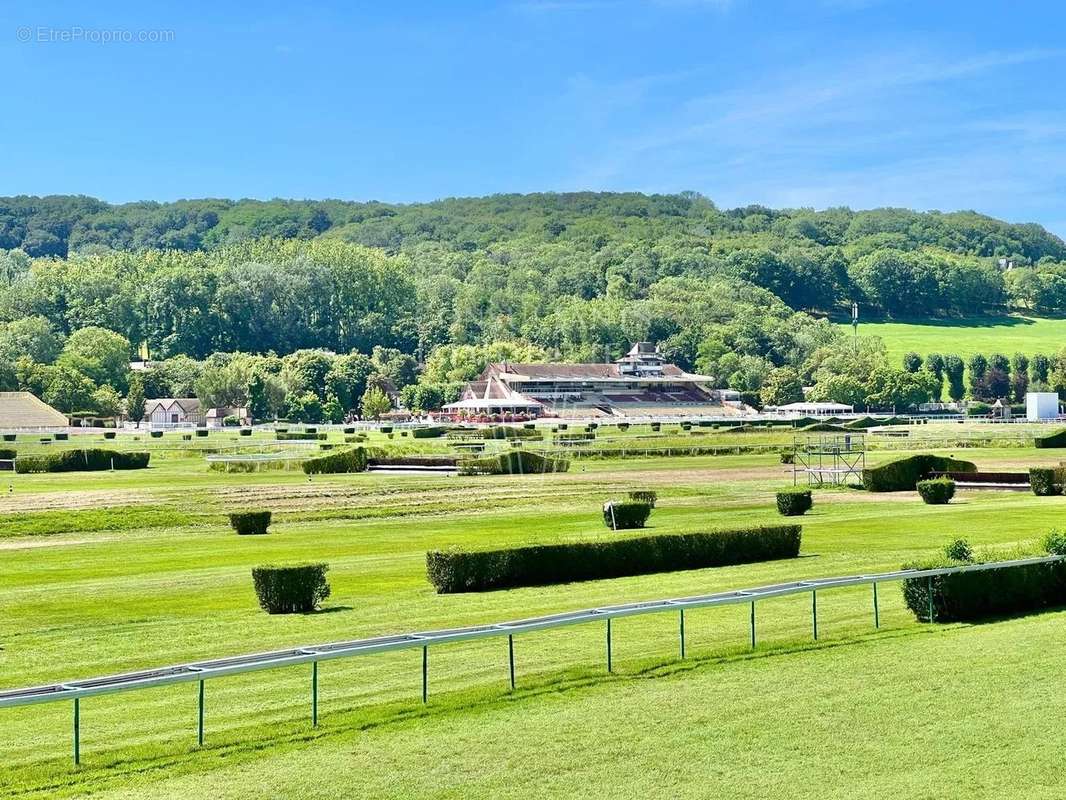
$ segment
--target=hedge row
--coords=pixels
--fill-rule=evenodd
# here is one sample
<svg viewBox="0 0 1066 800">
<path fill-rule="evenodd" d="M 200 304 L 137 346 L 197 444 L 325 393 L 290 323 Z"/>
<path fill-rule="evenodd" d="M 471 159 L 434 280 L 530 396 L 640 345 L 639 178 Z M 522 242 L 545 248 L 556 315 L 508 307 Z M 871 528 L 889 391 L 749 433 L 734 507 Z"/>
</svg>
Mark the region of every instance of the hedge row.
<svg viewBox="0 0 1066 800">
<path fill-rule="evenodd" d="M 460 459 L 458 463 L 459 472 L 464 475 L 487 474 L 537 474 L 561 472 L 568 472 L 570 464 L 569 460 L 561 458 L 551 458 L 526 450 L 515 450 L 494 455 Z"/>
<path fill-rule="evenodd" d="M 95 448 L 80 450 L 69 450 L 39 455 L 15 457 L 14 468 L 17 473 L 38 473 L 55 472 L 144 469 L 148 466 L 150 458 L 149 452 L 125 452 Z"/>
<path fill-rule="evenodd" d="M 1032 467 L 1029 471 L 1030 485 L 1034 494 L 1038 496 L 1050 496 L 1062 494 L 1066 480 L 1066 467 Z"/>
<path fill-rule="evenodd" d="M 0 460 L 14 460 L 17 456 L 17 451 L 14 449 L 0 449 Z"/>
<path fill-rule="evenodd" d="M 812 490 L 795 487 L 776 492 L 776 503 L 778 512 L 784 516 L 801 516 L 813 507 Z"/>
<path fill-rule="evenodd" d="M 276 440 L 324 440 L 328 437 L 326 433 L 319 433 L 312 431 L 275 431 Z"/>
<path fill-rule="evenodd" d="M 1066 562 L 1052 562 L 935 576 L 931 579 L 934 622 L 947 622 L 977 620 L 989 617 L 1037 610 L 1066 603 Z M 929 621 L 929 578 L 919 577 L 903 581 L 903 593 L 906 604 L 920 621 Z M 957 561 L 945 560 L 906 565 L 905 568 L 926 569 L 961 565 Z"/>
<path fill-rule="evenodd" d="M 255 590 L 261 607 L 270 614 L 289 613 L 305 613 L 313 611 L 320 603 L 330 595 L 330 589 L 325 576 L 329 566 L 322 563 L 285 566 L 265 565 L 253 568 L 252 574 Z"/>
<path fill-rule="evenodd" d="M 1043 436 L 1035 437 L 1034 444 L 1036 448 L 1066 448 L 1066 429 L 1065 429 Z"/>
<path fill-rule="evenodd" d="M 368 458 L 364 447 L 356 447 L 350 449 L 338 451 L 304 460 L 301 465 L 304 472 L 309 475 L 314 474 L 332 474 L 362 472 L 366 470 Z"/>
<path fill-rule="evenodd" d="M 489 551 L 433 551 L 426 553 L 427 577 L 440 594 L 544 585 L 748 563 L 799 556 L 802 528 L 796 524 L 754 528 L 683 534 L 649 535 L 520 547 Z"/>
<path fill-rule="evenodd" d="M 438 438 L 442 436 L 447 432 L 447 428 L 440 426 L 432 426 L 434 427 L 413 428 L 411 431 L 411 437 L 416 439 L 429 438 Z"/>
<path fill-rule="evenodd" d="M 634 501 L 626 502 L 609 501 L 603 505 L 603 518 L 607 527 L 613 530 L 619 530 L 643 528 L 652 511 L 652 507 L 650 503 Z"/>
<path fill-rule="evenodd" d="M 271 522 L 272 512 L 268 511 L 255 511 L 233 512 L 228 515 L 231 527 L 240 535 L 265 535 Z"/>
<path fill-rule="evenodd" d="M 970 462 L 929 454 L 918 454 L 891 461 L 873 468 L 868 468 L 863 471 L 863 485 L 870 492 L 915 490 L 919 482 L 929 477 L 932 472 L 977 472 L 977 466 Z"/>
</svg>

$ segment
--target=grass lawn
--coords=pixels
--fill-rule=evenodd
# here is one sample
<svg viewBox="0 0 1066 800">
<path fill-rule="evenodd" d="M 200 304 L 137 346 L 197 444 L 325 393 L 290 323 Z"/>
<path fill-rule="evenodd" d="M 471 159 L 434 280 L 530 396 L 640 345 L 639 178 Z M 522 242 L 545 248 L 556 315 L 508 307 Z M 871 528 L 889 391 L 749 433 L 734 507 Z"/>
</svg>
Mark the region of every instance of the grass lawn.
<svg viewBox="0 0 1066 800">
<path fill-rule="evenodd" d="M 507 688 L 507 649 L 502 638 L 445 646 L 430 651 L 430 705 L 421 705 L 418 650 L 326 663 L 320 668 L 320 728 L 309 725 L 309 668 L 290 668 L 207 682 L 207 747 L 195 749 L 195 683 L 82 701 L 82 768 L 70 767 L 70 704 L 0 710 L 0 795 L 22 797 L 555 797 L 590 796 L 872 797 L 895 793 L 942 797 L 1062 796 L 1057 760 L 1066 740 L 1059 724 L 1066 701 L 1055 691 L 1063 614 L 1053 613 L 976 626 L 919 625 L 905 608 L 897 584 L 881 591 L 881 630 L 874 631 L 868 587 L 819 592 L 819 643 L 810 642 L 810 599 L 805 595 L 764 601 L 758 606 L 759 647 L 750 654 L 745 605 L 687 613 L 688 660 L 677 661 L 677 618 L 671 614 L 629 618 L 614 623 L 614 676 L 605 677 L 603 626 L 581 626 L 516 637 L 517 691 Z M 853 490 L 817 492 L 799 559 L 512 591 L 438 596 L 424 578 L 426 549 L 605 535 L 599 504 L 635 488 L 656 488 L 661 498 L 650 523 L 656 533 L 778 522 L 771 495 L 792 476 L 772 455 L 579 461 L 564 475 L 492 477 L 304 476 L 298 473 L 225 474 L 208 472 L 199 458 L 164 458 L 146 472 L 9 477 L 12 492 L 0 495 L 0 685 L 6 688 L 293 645 L 494 621 L 634 600 L 697 594 L 799 578 L 893 569 L 963 534 L 978 546 L 1007 548 L 1030 542 L 1061 521 L 1066 497 L 1039 498 L 1023 493 L 962 492 L 950 506 L 924 506 L 915 494 L 873 495 Z M 255 563 L 310 559 L 328 561 L 333 594 L 319 614 L 273 617 L 257 609 L 249 573 Z M 985 468 L 1015 468 L 1059 461 L 1059 453 L 1012 447 L 964 452 Z M 225 509 L 272 507 L 278 520 L 267 537 L 237 537 L 224 524 Z"/>
<path fill-rule="evenodd" d="M 865 336 L 880 336 L 885 342 L 891 363 L 898 364 L 907 352 L 913 351 L 923 355 L 930 352 L 955 353 L 964 358 L 975 352 L 1012 354 L 1019 351 L 1030 356 L 1038 352 L 1050 355 L 1056 353 L 1066 341 L 1066 319 L 1037 318 L 1012 315 L 1008 316 L 953 319 L 930 319 L 918 321 L 866 322 L 860 320 L 859 334 Z M 851 324 L 842 324 L 843 328 L 851 335 Z"/>
</svg>

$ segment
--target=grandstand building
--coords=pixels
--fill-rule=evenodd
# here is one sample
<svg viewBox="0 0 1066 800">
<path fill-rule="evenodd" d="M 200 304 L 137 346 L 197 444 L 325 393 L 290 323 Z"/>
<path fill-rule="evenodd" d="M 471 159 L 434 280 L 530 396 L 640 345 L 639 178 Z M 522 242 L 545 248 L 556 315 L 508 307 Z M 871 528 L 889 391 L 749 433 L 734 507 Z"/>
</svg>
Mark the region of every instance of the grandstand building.
<svg viewBox="0 0 1066 800">
<path fill-rule="evenodd" d="M 710 388 L 714 378 L 686 372 L 675 365 L 667 363 L 656 345 L 646 342 L 634 344 L 627 355 L 612 363 L 574 364 L 534 363 L 530 364 L 490 363 L 478 379 L 465 385 L 458 401 L 443 406 L 444 412 L 454 416 L 501 416 L 512 415 L 566 417 L 629 417 L 675 415 L 726 415 L 742 413 L 738 393 Z"/>
</svg>

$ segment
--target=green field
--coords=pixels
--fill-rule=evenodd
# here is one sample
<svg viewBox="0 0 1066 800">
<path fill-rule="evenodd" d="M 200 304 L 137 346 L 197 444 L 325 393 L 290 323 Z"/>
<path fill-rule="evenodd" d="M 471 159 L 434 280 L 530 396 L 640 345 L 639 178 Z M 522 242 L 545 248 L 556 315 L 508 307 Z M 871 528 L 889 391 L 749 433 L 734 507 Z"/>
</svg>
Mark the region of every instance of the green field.
<svg viewBox="0 0 1066 800">
<path fill-rule="evenodd" d="M 858 332 L 862 336 L 880 336 L 886 344 L 891 362 L 898 363 L 907 352 L 913 351 L 924 355 L 929 352 L 954 353 L 964 358 L 975 352 L 986 354 L 998 352 L 1010 355 L 1018 351 L 1028 355 L 1036 353 L 1054 354 L 1066 344 L 1066 320 L 1013 316 L 913 321 L 871 322 L 860 321 Z M 851 325 L 841 325 L 850 336 Z"/>
<path fill-rule="evenodd" d="M 819 593 L 819 642 L 810 641 L 810 598 L 801 595 L 760 602 L 758 649 L 749 651 L 746 606 L 708 609 L 687 614 L 688 658 L 678 661 L 675 615 L 634 616 L 614 623 L 614 675 L 606 676 L 602 625 L 567 628 L 516 637 L 517 690 L 507 687 L 507 643 L 493 638 L 430 650 L 430 703 L 421 706 L 418 650 L 324 663 L 320 670 L 320 727 L 309 726 L 309 669 L 295 667 L 207 682 L 206 747 L 197 750 L 195 683 L 83 700 L 81 768 L 70 766 L 70 704 L 0 710 L 0 795 L 16 797 L 418 797 L 880 797 L 901 792 L 921 797 L 1062 797 L 1066 787 L 1059 768 L 1065 700 L 1057 690 L 1064 613 L 1055 612 L 978 625 L 922 625 L 905 609 L 897 584 L 881 592 L 881 629 L 874 630 L 868 586 Z M 209 473 L 201 456 L 171 451 L 144 472 L 6 476 L 0 504 L 0 684 L 7 688 L 280 647 L 494 621 L 644 599 L 690 595 L 801 578 L 895 569 L 963 534 L 978 546 L 1010 548 L 1030 543 L 1062 520 L 1066 497 L 1038 498 L 1026 493 L 962 492 L 950 506 L 924 506 L 915 494 L 872 495 L 856 490 L 823 490 L 806 518 L 800 559 L 499 592 L 437 596 L 425 579 L 424 553 L 433 547 L 547 541 L 604 534 L 599 504 L 635 488 L 655 488 L 661 497 L 650 523 L 656 533 L 777 522 L 772 492 L 792 479 L 775 454 L 579 460 L 568 474 L 506 477 L 314 476 L 295 472 Z M 257 607 L 248 570 L 258 562 L 327 560 L 334 594 L 317 614 L 271 617 Z M 982 467 L 1017 470 L 1062 458 L 1006 438 L 1003 447 L 966 450 Z M 277 521 L 268 537 L 237 537 L 224 525 L 224 511 L 255 506 L 274 508 Z"/>
</svg>

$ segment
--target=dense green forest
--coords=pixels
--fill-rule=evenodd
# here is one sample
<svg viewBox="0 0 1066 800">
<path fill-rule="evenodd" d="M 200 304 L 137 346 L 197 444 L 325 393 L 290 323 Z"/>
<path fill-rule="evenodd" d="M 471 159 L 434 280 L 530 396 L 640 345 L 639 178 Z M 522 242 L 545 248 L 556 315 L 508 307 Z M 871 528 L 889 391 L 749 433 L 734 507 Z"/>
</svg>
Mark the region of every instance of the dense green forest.
<svg viewBox="0 0 1066 800">
<path fill-rule="evenodd" d="M 820 394 L 885 405 L 938 395 L 934 386 L 907 384 L 937 372 L 886 364 L 878 341 L 863 344 L 864 357 L 835 358 L 851 346 L 826 319 L 858 302 L 866 318 L 970 315 L 1018 309 L 1050 314 L 1066 312 L 1066 243 L 1035 224 L 1009 224 L 972 212 L 942 213 L 887 209 L 774 210 L 758 206 L 723 210 L 698 194 L 575 193 L 496 196 L 405 205 L 335 201 L 198 200 L 112 205 L 88 197 L 0 197 L 0 388 L 30 388 L 65 410 L 110 410 L 131 390 L 121 356 L 147 352 L 156 366 L 133 391 L 157 395 L 193 394 L 224 405 L 249 402 L 249 386 L 263 415 L 334 416 L 357 406 L 370 381 L 403 388 L 408 405 L 430 408 L 499 354 L 578 361 L 617 357 L 634 340 L 656 340 L 677 363 L 715 376 L 717 383 L 778 400 L 794 396 L 796 384 L 819 383 Z M 974 384 L 973 396 L 990 396 L 990 389 Z"/>
</svg>

